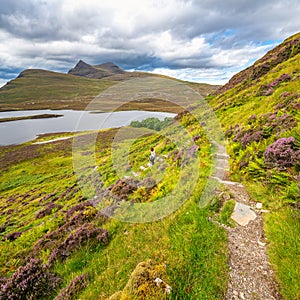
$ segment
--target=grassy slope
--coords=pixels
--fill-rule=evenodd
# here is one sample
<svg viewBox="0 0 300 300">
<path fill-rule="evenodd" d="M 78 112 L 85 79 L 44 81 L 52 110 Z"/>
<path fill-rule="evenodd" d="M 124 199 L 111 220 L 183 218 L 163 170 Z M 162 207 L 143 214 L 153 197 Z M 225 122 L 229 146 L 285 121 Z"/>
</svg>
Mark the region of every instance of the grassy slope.
<svg viewBox="0 0 300 300">
<path fill-rule="evenodd" d="M 197 153 L 200 159 L 200 172 L 197 186 L 192 195 L 179 210 L 160 221 L 141 224 L 126 223 L 113 219 L 97 218 L 95 207 L 86 207 L 81 215 L 79 210 L 71 216 L 81 216 L 85 222 L 106 228 L 110 233 L 110 240 L 106 247 L 91 240 L 83 244 L 76 250 L 72 251 L 66 260 L 56 263 L 52 268 L 63 280 L 60 288 L 64 287 L 79 274 L 89 274 L 88 285 L 76 292 L 81 299 L 104 299 L 118 291 L 123 289 L 137 264 L 150 259 L 157 265 L 166 263 L 163 279 L 172 286 L 171 299 L 221 299 L 226 291 L 227 273 L 227 266 L 226 262 L 227 252 L 225 231 L 206 219 L 211 213 L 210 208 L 200 209 L 197 202 L 206 182 L 206 178 L 210 168 L 210 147 L 204 132 L 197 123 L 185 115 L 184 119 L 191 136 L 198 135 L 197 143 L 201 148 Z M 1 252 L 0 271 L 2 276 L 9 276 L 20 266 L 25 264 L 25 259 L 34 253 L 34 257 L 38 257 L 47 263 L 50 253 L 69 235 L 61 229 L 72 217 L 66 218 L 68 211 L 78 204 L 87 200 L 78 187 L 78 182 L 72 167 L 72 139 L 41 145 L 35 145 L 28 143 L 18 146 L 2 147 L 0 159 L 2 174 L 0 187 L 1 193 Z M 169 134 L 177 138 L 186 138 L 185 145 L 192 145 L 190 138 L 180 134 L 178 127 L 174 124 L 161 135 L 154 134 L 138 138 L 131 147 L 130 156 L 132 170 L 139 172 L 139 165 L 147 165 L 149 148 L 154 145 L 158 154 L 172 155 L 167 160 L 165 175 L 159 183 L 148 191 L 142 186 L 129 196 L 129 200 L 137 202 L 153 201 L 168 193 L 174 187 L 180 174 L 188 179 L 190 175 L 189 166 L 181 168 L 180 161 L 176 159 L 175 145 L 167 138 Z M 89 143 L 93 134 L 81 135 L 79 142 L 85 146 L 78 155 L 83 164 L 83 177 L 101 187 L 101 191 L 114 184 L 118 178 L 112 163 L 111 150 L 111 142 L 118 130 L 110 130 L 99 133 L 95 149 Z M 44 239 L 45 246 L 34 251 L 36 243 L 48 234 L 54 233 L 59 230 L 51 240 L 51 245 Z M 96 163 L 104 185 L 95 176 L 93 165 L 89 166 L 90 158 L 92 161 L 94 150 L 96 155 Z M 153 169 L 140 175 L 139 180 L 161 174 L 162 170 Z M 12 241 L 2 239 L 13 232 L 22 232 L 21 236 Z M 141 129 L 127 129 L 127 138 L 138 136 Z M 188 182 L 178 193 L 184 196 L 189 186 Z M 83 224 L 79 221 L 70 228 L 75 231 Z M 57 204 L 43 216 L 42 212 L 52 204 Z M 121 162 L 117 169 L 126 171 L 126 164 Z M 113 200 L 108 196 L 106 203 Z M 59 290 L 53 292 L 51 299 Z"/>
<path fill-rule="evenodd" d="M 47 108 L 58 109 L 84 109 L 89 102 L 97 95 L 108 87 L 112 86 L 116 82 L 105 80 L 88 79 L 83 77 L 75 76 L 42 70 L 24 70 L 19 77 L 11 81 L 0 90 L 0 106 L 1 110 L 9 110 L 16 109 L 20 110 L 25 109 L 43 109 Z"/>
<path fill-rule="evenodd" d="M 300 142 L 300 113 L 299 109 L 300 97 L 299 93 L 300 87 L 300 59 L 299 48 L 300 33 L 286 41 L 297 40 L 293 45 L 295 52 L 283 51 L 284 55 L 291 53 L 290 57 L 272 68 L 257 80 L 249 82 L 249 77 L 245 76 L 243 81 L 224 90 L 220 95 L 212 96 L 210 102 L 227 132 L 229 153 L 232 158 L 231 165 L 231 176 L 236 180 L 243 180 L 254 199 L 263 203 L 264 207 L 271 210 L 270 214 L 265 215 L 265 227 L 266 235 L 269 241 L 268 248 L 270 259 L 274 267 L 285 299 L 300 299 L 300 293 L 298 281 L 300 275 L 300 258 L 299 253 L 300 245 L 299 178 L 295 177 L 299 174 L 299 165 L 294 165 L 282 170 L 266 166 L 263 155 L 266 147 L 280 138 L 294 136 L 299 150 Z M 273 87 L 273 91 L 268 95 L 262 95 L 264 90 L 268 89 L 268 85 L 284 74 L 288 74 L 291 79 L 279 83 Z M 270 60 L 278 50 L 275 49 L 263 59 L 262 63 L 271 65 Z M 264 136 L 256 140 L 253 134 L 261 134 Z M 246 140 L 246 132 L 250 133 L 250 139 Z M 252 69 L 246 71 L 251 74 Z M 273 116 L 267 114 L 273 112 Z"/>
<path fill-rule="evenodd" d="M 108 88 L 121 81 L 133 78 L 155 77 L 165 79 L 173 79 L 168 77 L 160 75 L 135 72 L 115 75 L 102 79 L 94 79 L 42 70 L 36 70 L 26 70 L 21 73 L 19 77 L 11 81 L 6 85 L 0 89 L 0 110 L 49 109 L 73 109 L 84 110 L 87 106 L 95 97 Z M 137 101 L 125 104 L 121 109 L 126 110 L 132 109 L 143 110 L 157 111 L 159 106 L 161 110 L 169 112 L 178 112 L 182 110 L 171 103 L 161 101 L 161 99 L 149 99 L 145 101 Z M 192 84 L 197 87 L 201 95 L 205 96 L 212 91 L 216 89 L 216 86 L 205 84 Z M 97 110 L 101 110 L 106 111 L 110 109 L 110 101 L 103 101 L 97 104 Z M 124 101 L 119 103 L 114 103 L 113 109 L 123 104 Z"/>
</svg>

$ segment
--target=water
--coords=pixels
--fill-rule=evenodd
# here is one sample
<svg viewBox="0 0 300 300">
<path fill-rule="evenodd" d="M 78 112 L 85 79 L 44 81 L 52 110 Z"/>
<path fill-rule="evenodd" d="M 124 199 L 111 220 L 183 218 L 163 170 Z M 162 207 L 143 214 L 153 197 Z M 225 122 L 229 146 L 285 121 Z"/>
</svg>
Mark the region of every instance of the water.
<svg viewBox="0 0 300 300">
<path fill-rule="evenodd" d="M 137 120 L 139 121 L 151 117 L 156 117 L 161 120 L 167 117 L 174 117 L 176 114 L 161 112 L 135 111 L 126 111 L 103 113 L 93 113 L 86 111 L 62 110 L 36 110 L 32 111 L 20 111 L 0 112 L 0 118 L 27 116 L 30 116 L 44 114 L 63 115 L 62 117 L 41 119 L 31 119 L 0 123 L 0 146 L 23 143 L 35 139 L 38 135 L 46 133 L 67 132 L 94 130 L 98 130 L 108 128 L 114 128 L 129 125 L 133 121 Z"/>
</svg>

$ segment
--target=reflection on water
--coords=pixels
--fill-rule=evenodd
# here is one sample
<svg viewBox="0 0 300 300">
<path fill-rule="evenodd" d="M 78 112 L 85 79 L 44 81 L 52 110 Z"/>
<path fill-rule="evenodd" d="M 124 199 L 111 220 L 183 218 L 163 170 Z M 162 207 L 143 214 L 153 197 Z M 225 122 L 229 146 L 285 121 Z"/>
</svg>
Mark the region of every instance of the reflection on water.
<svg viewBox="0 0 300 300">
<path fill-rule="evenodd" d="M 156 117 L 163 120 L 166 117 L 174 117 L 174 114 L 162 112 L 134 111 L 125 111 L 105 113 L 93 113 L 86 111 L 60 110 L 35 110 L 33 111 L 20 111 L 0 112 L 0 118 L 27 116 L 46 114 L 64 115 L 63 117 L 42 119 L 31 119 L 0 123 L 0 145 L 19 144 L 36 138 L 38 134 L 61 132 L 70 132 L 92 130 L 98 130 L 106 128 L 114 128 L 129 125 L 131 121 L 140 120 L 138 121 L 151 117 Z"/>
</svg>

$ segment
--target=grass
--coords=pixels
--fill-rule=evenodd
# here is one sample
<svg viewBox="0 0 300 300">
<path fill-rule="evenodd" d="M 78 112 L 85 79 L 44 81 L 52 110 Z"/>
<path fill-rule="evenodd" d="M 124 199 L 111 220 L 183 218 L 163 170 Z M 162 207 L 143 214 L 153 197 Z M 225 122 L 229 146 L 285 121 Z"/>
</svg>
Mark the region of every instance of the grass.
<svg viewBox="0 0 300 300">
<path fill-rule="evenodd" d="M 299 236 L 300 228 L 300 212 L 289 208 L 281 208 L 283 209 L 265 215 L 265 219 L 266 223 L 265 228 L 269 243 L 268 248 L 268 252 L 271 262 L 275 267 L 276 274 L 281 288 L 281 292 L 285 299 L 291 299 L 295 300 L 300 298 L 299 284 L 300 270 L 299 262 L 300 258 L 300 252 L 299 254 L 300 244 Z"/>
<path fill-rule="evenodd" d="M 298 281 L 299 275 L 299 247 L 300 235 L 299 226 L 300 222 L 299 215 L 299 181 L 296 180 L 299 173 L 299 163 L 280 170 L 266 166 L 264 160 L 264 153 L 267 147 L 280 138 L 293 136 L 296 141 L 295 149 L 299 149 L 299 122 L 300 118 L 299 111 L 299 91 L 300 85 L 299 76 L 300 70 L 299 65 L 300 53 L 281 63 L 259 79 L 238 84 L 222 94 L 208 97 L 209 103 L 213 106 L 225 132 L 237 127 L 243 130 L 240 138 L 233 139 L 229 134 L 227 150 L 231 158 L 230 165 L 231 178 L 236 181 L 243 181 L 253 199 L 264 204 L 262 208 L 270 210 L 270 213 L 264 215 L 265 223 L 265 231 L 268 242 L 267 248 L 269 253 L 271 262 L 280 286 L 280 290 L 285 299 L 300 299 L 300 291 Z M 263 97 L 258 93 L 263 87 L 268 85 L 287 73 L 291 79 L 275 86 L 273 93 Z M 292 125 L 288 126 L 288 122 L 284 122 L 276 127 L 269 118 L 267 114 L 276 112 L 278 117 L 289 114 L 294 121 Z M 264 133 L 263 139 L 249 142 L 243 145 L 242 140 L 248 132 Z M 256 116 L 257 120 L 265 118 L 265 126 L 262 121 L 251 121 L 251 116 Z M 271 54 L 268 59 L 277 55 Z"/>
<path fill-rule="evenodd" d="M 1 275 L 8 276 L 24 263 L 24 258 L 32 254 L 47 262 L 54 246 L 62 242 L 66 235 L 61 228 L 71 219 L 65 219 L 67 211 L 90 198 L 82 187 L 99 188 L 103 191 L 115 184 L 119 178 L 135 172 L 140 172 L 139 181 L 154 179 L 158 183 L 149 188 L 144 187 L 129 195 L 129 201 L 152 204 L 162 197 L 167 196 L 179 180 L 186 184 L 176 187 L 176 192 L 173 212 L 158 220 L 140 224 L 125 222 L 112 218 L 100 222 L 93 218 L 94 209 L 84 209 L 84 217 L 87 221 L 107 229 L 111 235 L 108 246 L 89 241 L 70 254 L 67 259 L 54 265 L 53 269 L 63 280 L 60 288 L 67 286 L 77 275 L 89 273 L 89 284 L 77 297 L 81 299 L 105 299 L 115 293 L 124 289 L 137 265 L 141 262 L 151 259 L 155 266 L 166 265 L 164 279 L 172 288 L 171 299 L 221 299 L 226 291 L 227 277 L 227 243 L 225 231 L 209 221 L 210 209 L 199 208 L 198 201 L 205 185 L 210 168 L 210 147 L 206 135 L 198 124 L 192 121 L 187 134 L 181 134 L 181 126 L 175 123 L 170 127 L 159 133 L 138 128 L 123 128 L 125 133 L 117 144 L 115 156 L 121 158 L 128 153 L 128 160 L 122 159 L 114 161 L 112 143 L 119 129 L 106 130 L 101 132 L 78 133 L 75 146 L 71 138 L 44 144 L 34 144 L 30 142 L 17 146 L 2 147 L 0 158 L 2 172 L 0 188 L 1 194 L 0 203 L 2 212 L 0 216 L 1 235 L 1 250 L 0 269 Z M 197 145 L 201 146 L 196 155 L 202 160 L 194 162 L 201 165 L 199 176 L 195 177 L 196 185 L 193 190 L 188 181 L 193 167 L 180 165 L 183 158 L 176 159 L 176 147 L 184 145 L 188 149 L 193 145 L 192 136 L 199 135 Z M 159 157 L 165 156 L 166 168 L 160 171 L 158 161 L 153 168 L 143 172 L 138 168 L 142 165 L 146 166 L 149 159 L 149 148 L 154 146 Z M 60 229 L 61 234 L 52 240 L 52 244 L 35 252 L 35 245 L 47 235 L 55 232 Z M 44 216 L 37 218 L 38 214 L 52 203 L 59 205 Z M 39 141 L 45 141 L 68 135 L 58 134 L 42 136 Z M 22 232 L 21 236 L 12 241 L 5 239 L 7 235 L 15 232 Z M 79 159 L 76 173 L 73 168 L 74 156 Z M 112 198 L 106 198 L 99 204 L 104 206 L 111 202 Z M 95 174 L 94 162 L 99 167 Z M 128 161 L 132 169 L 127 170 Z M 79 151 L 73 152 L 77 145 Z M 80 215 L 79 211 L 73 215 Z"/>
<path fill-rule="evenodd" d="M 234 225 L 234 223 L 232 219 L 231 220 L 231 216 L 233 212 L 235 205 L 236 202 L 233 200 L 229 200 L 225 202 L 224 205 L 223 205 L 218 218 L 221 223 L 225 225 L 233 227 Z"/>
<path fill-rule="evenodd" d="M 15 79 L 10 82 L 0 89 L 0 111 L 12 110 L 61 109 L 67 109 L 84 110 L 88 107 L 91 110 L 103 111 L 128 110 L 138 110 L 161 111 L 177 113 L 183 110 L 188 104 L 184 101 L 157 98 L 146 94 L 144 98 L 130 101 L 130 97 L 124 96 L 124 99 L 102 99 L 96 103 L 96 107 L 91 107 L 91 102 L 95 102 L 97 96 L 118 83 L 114 92 L 120 94 L 128 92 L 122 90 L 118 93 L 118 89 L 122 89 L 123 80 L 132 78 L 138 80 L 147 77 L 149 82 L 155 80 L 174 82 L 181 83 L 174 79 L 159 75 L 135 72 L 117 76 L 109 78 L 97 79 L 83 77 L 43 70 L 29 69 L 24 71 Z M 187 86 L 191 85 L 198 92 L 204 96 L 217 87 L 205 84 L 197 84 L 183 83 Z"/>
<path fill-rule="evenodd" d="M 181 211 L 172 216 L 158 222 L 143 224 L 127 225 L 118 221 L 111 222 L 106 226 L 115 236 L 107 248 L 94 251 L 83 249 L 73 258 L 64 265 L 59 265 L 56 270 L 63 275 L 74 274 L 78 268 L 84 273 L 88 272 L 94 274 L 93 281 L 80 297 L 84 299 L 104 299 L 115 292 L 123 289 L 136 265 L 141 262 L 151 258 L 156 264 L 165 263 L 167 267 L 167 276 L 163 279 L 172 286 L 172 294 L 171 299 L 194 299 L 198 297 L 205 299 L 220 299 L 225 292 L 226 276 L 226 237 L 224 231 L 207 221 L 206 214 L 195 204 L 189 203 Z M 83 262 L 87 262 L 84 268 L 80 268 Z"/>
</svg>

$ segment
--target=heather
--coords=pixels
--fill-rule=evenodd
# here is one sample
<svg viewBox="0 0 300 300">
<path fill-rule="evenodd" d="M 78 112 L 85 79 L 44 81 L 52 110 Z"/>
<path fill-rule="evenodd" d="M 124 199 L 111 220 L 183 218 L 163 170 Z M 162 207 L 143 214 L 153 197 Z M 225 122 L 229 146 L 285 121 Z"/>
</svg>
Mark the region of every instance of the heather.
<svg viewBox="0 0 300 300">
<path fill-rule="evenodd" d="M 268 248 L 270 259 L 276 274 L 277 279 L 280 284 L 281 292 L 285 299 L 296 299 L 300 297 L 300 293 L 297 281 L 300 275 L 299 256 L 296 249 L 300 247 L 299 227 L 300 187 L 299 182 L 300 160 L 300 138 L 299 111 L 300 103 L 299 90 L 300 86 L 299 47 L 299 35 L 293 37 L 277 48 L 272 50 L 251 67 L 234 76 L 233 80 L 223 89 L 224 93 L 218 93 L 214 96 L 210 96 L 209 100 L 221 122 L 228 142 L 227 150 L 231 158 L 230 165 L 230 176 L 234 180 L 243 182 L 254 200 L 262 203 L 269 213 L 265 215 L 265 229 L 269 244 Z M 256 78 L 248 81 L 252 71 Z M 255 73 L 258 69 L 262 72 Z"/>
<path fill-rule="evenodd" d="M 70 283 L 70 284 L 60 291 L 60 292 L 55 298 L 55 300 L 69 300 L 76 299 L 76 295 L 78 294 L 87 286 L 88 282 L 88 274 L 83 274 L 85 275 L 79 275 L 73 279 Z"/>
<path fill-rule="evenodd" d="M 46 265 L 42 265 L 41 261 L 37 259 L 31 259 L 28 264 L 23 267 L 19 267 L 16 272 L 11 275 L 11 277 L 1 284 L 0 299 L 39 299 L 44 298 L 51 295 L 53 289 L 57 288 L 61 279 L 56 275 L 50 272 Z"/>
<path fill-rule="evenodd" d="M 289 167 L 298 166 L 300 167 L 300 148 L 296 141 L 294 137 L 287 138 L 282 138 L 277 140 L 273 143 L 267 147 L 264 153 L 264 157 L 265 163 L 268 168 L 276 168 L 281 170 L 285 170 Z"/>
</svg>

